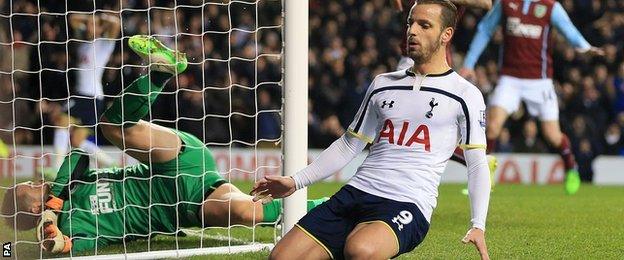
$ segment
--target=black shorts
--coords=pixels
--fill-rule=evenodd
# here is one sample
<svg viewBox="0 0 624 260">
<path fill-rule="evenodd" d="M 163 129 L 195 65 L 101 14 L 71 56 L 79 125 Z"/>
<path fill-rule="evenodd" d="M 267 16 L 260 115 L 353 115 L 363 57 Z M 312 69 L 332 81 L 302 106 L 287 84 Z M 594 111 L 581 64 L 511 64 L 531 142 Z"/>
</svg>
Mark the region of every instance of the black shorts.
<svg viewBox="0 0 624 260">
<path fill-rule="evenodd" d="M 429 228 L 429 223 L 414 203 L 396 201 L 369 194 L 351 186 L 347 185 L 342 188 L 327 201 L 311 210 L 296 225 L 321 245 L 330 255 L 334 259 L 344 259 L 343 251 L 347 236 L 360 223 L 379 221 L 385 223 L 395 234 L 399 247 L 399 251 L 396 256 L 411 251 L 424 240 Z"/>
<path fill-rule="evenodd" d="M 72 96 L 67 103 L 65 108 L 65 112 L 71 116 L 80 120 L 80 125 L 84 126 L 88 126 L 92 127 L 96 125 L 105 108 L 105 104 L 103 99 L 97 99 L 90 97 L 76 96 Z"/>
</svg>

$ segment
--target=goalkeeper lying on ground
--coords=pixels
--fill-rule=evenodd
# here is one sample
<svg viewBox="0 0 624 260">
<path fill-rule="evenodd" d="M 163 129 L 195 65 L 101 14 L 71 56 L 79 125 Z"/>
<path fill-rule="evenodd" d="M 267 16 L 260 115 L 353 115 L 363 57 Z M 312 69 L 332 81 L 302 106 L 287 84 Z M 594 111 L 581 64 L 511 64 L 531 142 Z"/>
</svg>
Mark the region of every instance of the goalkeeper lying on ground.
<svg viewBox="0 0 624 260">
<path fill-rule="evenodd" d="M 127 241 L 158 234 L 175 235 L 181 227 L 224 226 L 238 224 L 249 225 L 260 222 L 273 222 L 277 220 L 281 207 L 281 200 L 274 200 L 264 205 L 257 202 L 221 177 L 218 173 L 211 153 L 198 138 L 190 134 L 156 125 L 142 120 L 166 83 L 172 76 L 185 70 L 187 63 L 185 55 L 169 49 L 153 38 L 145 36 L 132 36 L 129 41 L 129 47 L 144 58 L 150 57 L 151 78 L 147 75 L 140 77 L 127 87 L 105 112 L 101 121 L 101 130 L 109 141 L 143 164 L 123 168 L 89 169 L 89 157 L 80 150 L 74 150 L 65 159 L 53 183 L 20 183 L 7 191 L 2 207 L 2 214 L 8 217 L 9 226 L 22 230 L 31 229 L 38 226 L 38 238 L 43 241 L 42 246 L 45 250 L 54 253 L 76 252 L 89 250 L 93 252 L 104 246 L 123 242 L 124 235 Z M 308 202 L 308 209 L 320 203 L 322 199 Z"/>
</svg>

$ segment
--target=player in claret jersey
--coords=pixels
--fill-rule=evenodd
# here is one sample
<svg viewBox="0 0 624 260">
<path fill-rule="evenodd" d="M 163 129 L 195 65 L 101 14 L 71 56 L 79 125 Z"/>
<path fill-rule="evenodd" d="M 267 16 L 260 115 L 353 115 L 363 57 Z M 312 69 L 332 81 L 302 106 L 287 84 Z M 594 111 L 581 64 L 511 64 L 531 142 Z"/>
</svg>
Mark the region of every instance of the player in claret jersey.
<svg viewBox="0 0 624 260">
<path fill-rule="evenodd" d="M 554 88 L 552 77 L 553 70 L 551 53 L 552 49 L 550 35 L 553 27 L 559 31 L 578 52 L 601 55 L 604 51 L 590 45 L 573 25 L 561 4 L 553 0 L 500 0 L 495 2 L 492 9 L 479 24 L 477 32 L 464 61 L 464 67 L 460 73 L 467 78 L 474 78 L 474 68 L 480 55 L 484 50 L 498 25 L 502 24 L 504 37 L 503 44 L 502 61 L 498 85 L 495 89 L 490 101 L 491 106 L 488 113 L 488 149 L 493 150 L 502 128 L 509 114 L 518 110 L 521 101 L 525 102 L 528 112 L 533 116 L 538 116 L 541 121 L 542 133 L 549 144 L 558 150 L 564 163 L 566 172 L 565 189 L 568 194 L 573 194 L 577 192 L 580 186 L 580 181 L 575 160 L 568 137 L 561 132 L 559 124 L 559 111 L 557 97 Z"/>
<path fill-rule="evenodd" d="M 413 250 L 426 236 L 437 200 L 440 178 L 451 155 L 457 145 L 464 147 L 467 164 L 472 227 L 463 239 L 464 243 L 473 242 L 484 260 L 488 258 L 484 234 L 490 191 L 489 171 L 486 158 L 485 109 L 484 100 L 480 90 L 451 69 L 447 63 L 445 48 L 453 36 L 457 9 L 449 0 L 422 0 L 410 10 L 408 34 L 408 54 L 416 63 L 411 68 L 378 75 L 372 83 L 347 133 L 333 143 L 311 164 L 291 177 L 267 177 L 257 182 L 252 192 L 259 197 L 270 196 L 277 198 L 288 196 L 297 190 L 327 177 L 346 165 L 370 143 L 370 152 L 351 180 L 326 202 L 312 210 L 278 242 L 271 254 L 270 259 L 388 259 Z"/>
</svg>

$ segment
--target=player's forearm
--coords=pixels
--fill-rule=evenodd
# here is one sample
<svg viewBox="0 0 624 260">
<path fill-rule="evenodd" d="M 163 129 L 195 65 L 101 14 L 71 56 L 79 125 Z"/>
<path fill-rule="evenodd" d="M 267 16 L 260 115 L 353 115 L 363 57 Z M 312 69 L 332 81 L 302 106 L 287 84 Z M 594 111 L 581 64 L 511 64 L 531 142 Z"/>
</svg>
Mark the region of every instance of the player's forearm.
<svg viewBox="0 0 624 260">
<path fill-rule="evenodd" d="M 493 34 L 501 19 L 502 13 L 500 2 L 496 2 L 496 3 L 488 13 L 479 23 L 477 27 L 477 32 L 474 37 L 470 45 L 469 51 L 466 55 L 463 66 L 470 69 L 474 69 L 479 57 L 487 46 Z"/>
<path fill-rule="evenodd" d="M 487 46 L 491 38 L 491 33 L 487 29 L 483 29 L 479 27 L 478 31 L 470 45 L 469 50 L 466 55 L 465 61 L 463 66 L 470 69 L 474 69 L 475 66 L 480 56 Z"/>
<path fill-rule="evenodd" d="M 573 47 L 582 52 L 589 50 L 591 46 L 574 25 L 567 14 L 563 8 L 559 3 L 555 3 L 552 13 L 551 18 L 552 23 Z"/>
<path fill-rule="evenodd" d="M 299 172 L 292 176 L 295 182 L 297 190 L 328 177 L 345 166 L 358 154 L 363 150 L 366 145 L 366 143 L 355 137 L 349 134 L 345 134 L 332 143 L 328 148 L 323 151 L 315 161 Z"/>
<path fill-rule="evenodd" d="M 491 9 L 492 5 L 492 0 L 452 0 L 450 1 L 457 5 L 461 5 L 473 8 L 478 8 L 487 10 Z"/>
<path fill-rule="evenodd" d="M 491 186 L 489 168 L 487 163 L 486 154 L 484 149 L 469 149 L 464 151 L 468 170 L 468 188 L 471 205 L 471 220 L 472 226 L 480 229 L 485 230 L 486 219 L 489 205 L 490 189 Z"/>
</svg>

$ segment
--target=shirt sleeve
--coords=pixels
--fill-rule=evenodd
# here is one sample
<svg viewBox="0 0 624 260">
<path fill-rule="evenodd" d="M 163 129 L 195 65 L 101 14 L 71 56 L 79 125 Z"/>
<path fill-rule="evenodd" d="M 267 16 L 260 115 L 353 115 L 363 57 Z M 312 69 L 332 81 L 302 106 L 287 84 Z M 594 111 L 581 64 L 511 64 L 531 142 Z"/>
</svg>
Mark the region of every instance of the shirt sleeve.
<svg viewBox="0 0 624 260">
<path fill-rule="evenodd" d="M 95 234 L 93 234 L 94 230 L 88 230 L 91 229 L 91 225 L 87 224 L 89 220 L 82 218 L 70 218 L 68 213 L 64 213 L 59 216 L 58 227 L 63 234 L 71 239 L 72 243 L 71 249 L 73 253 L 84 251 L 92 250 L 96 248 L 96 243 Z"/>
<path fill-rule="evenodd" d="M 559 2 L 555 2 L 552 13 L 551 18 L 551 22 L 556 29 L 561 33 L 572 46 L 582 51 L 590 50 L 591 46 L 582 35 L 574 25 L 571 21 L 568 15 L 565 10 Z"/>
<path fill-rule="evenodd" d="M 91 251 L 95 249 L 96 244 L 95 239 L 77 238 L 72 238 L 72 252 L 75 253 L 86 251 Z"/>
<path fill-rule="evenodd" d="M 376 78 L 370 85 L 358 111 L 356 114 L 354 119 L 348 128 L 348 132 L 352 135 L 368 143 L 372 143 L 376 135 L 378 122 L 378 118 L 376 108 L 373 104 L 372 95 L 375 84 Z"/>
<path fill-rule="evenodd" d="M 65 157 L 63 163 L 57 172 L 50 190 L 51 194 L 64 200 L 68 199 L 70 185 L 74 182 L 78 181 L 85 182 L 95 182 L 99 179 L 122 180 L 126 177 L 132 176 L 134 177 L 149 178 L 151 173 L 147 167 L 142 164 L 124 168 L 105 168 L 94 171 L 89 168 L 90 157 L 85 151 L 78 149 L 73 149 L 69 155 Z"/>
<path fill-rule="evenodd" d="M 366 143 L 350 134 L 345 134 L 335 141 L 316 158 L 312 163 L 302 170 L 294 175 L 292 177 L 295 182 L 297 190 L 307 186 L 328 177 L 345 166 L 365 148 Z"/>
<path fill-rule="evenodd" d="M 468 189 L 470 201 L 471 213 L 471 220 L 472 226 L 485 231 L 486 220 L 489 204 L 491 186 L 490 173 L 484 148 L 482 149 L 469 149 L 464 152 L 467 165 L 468 177 Z"/>
<path fill-rule="evenodd" d="M 460 130 L 461 139 L 459 144 L 462 149 L 486 148 L 486 136 L 485 132 L 486 120 L 486 107 L 482 93 L 474 86 L 470 86 L 465 92 L 462 98 L 461 109 L 463 110 L 459 114 L 458 119 L 458 123 Z"/>
<path fill-rule="evenodd" d="M 73 149 L 70 153 L 64 160 L 55 177 L 50 190 L 51 194 L 62 199 L 66 199 L 68 189 L 71 180 L 79 179 L 84 172 L 86 172 L 89 167 L 89 157 L 84 151 L 77 149 Z"/>
<path fill-rule="evenodd" d="M 487 46 L 491 38 L 495 31 L 497 25 L 499 24 L 502 17 L 502 13 L 501 0 L 495 2 L 491 10 L 484 17 L 479 23 L 477 27 L 477 32 L 473 40 L 470 45 L 470 47 L 465 59 L 463 66 L 470 69 L 474 68 L 480 56 L 484 50 Z"/>
<path fill-rule="evenodd" d="M 97 236 L 91 235 L 87 236 L 83 234 L 78 234 L 73 237 L 69 237 L 72 241 L 72 247 L 71 249 L 73 254 L 79 253 L 92 254 L 96 254 L 96 247 L 97 245 L 98 251 L 107 246 L 111 244 L 123 242 L 121 238 L 115 238 L 107 236 L 101 236 L 96 239 Z M 68 234 L 63 234 L 68 236 Z"/>
</svg>

